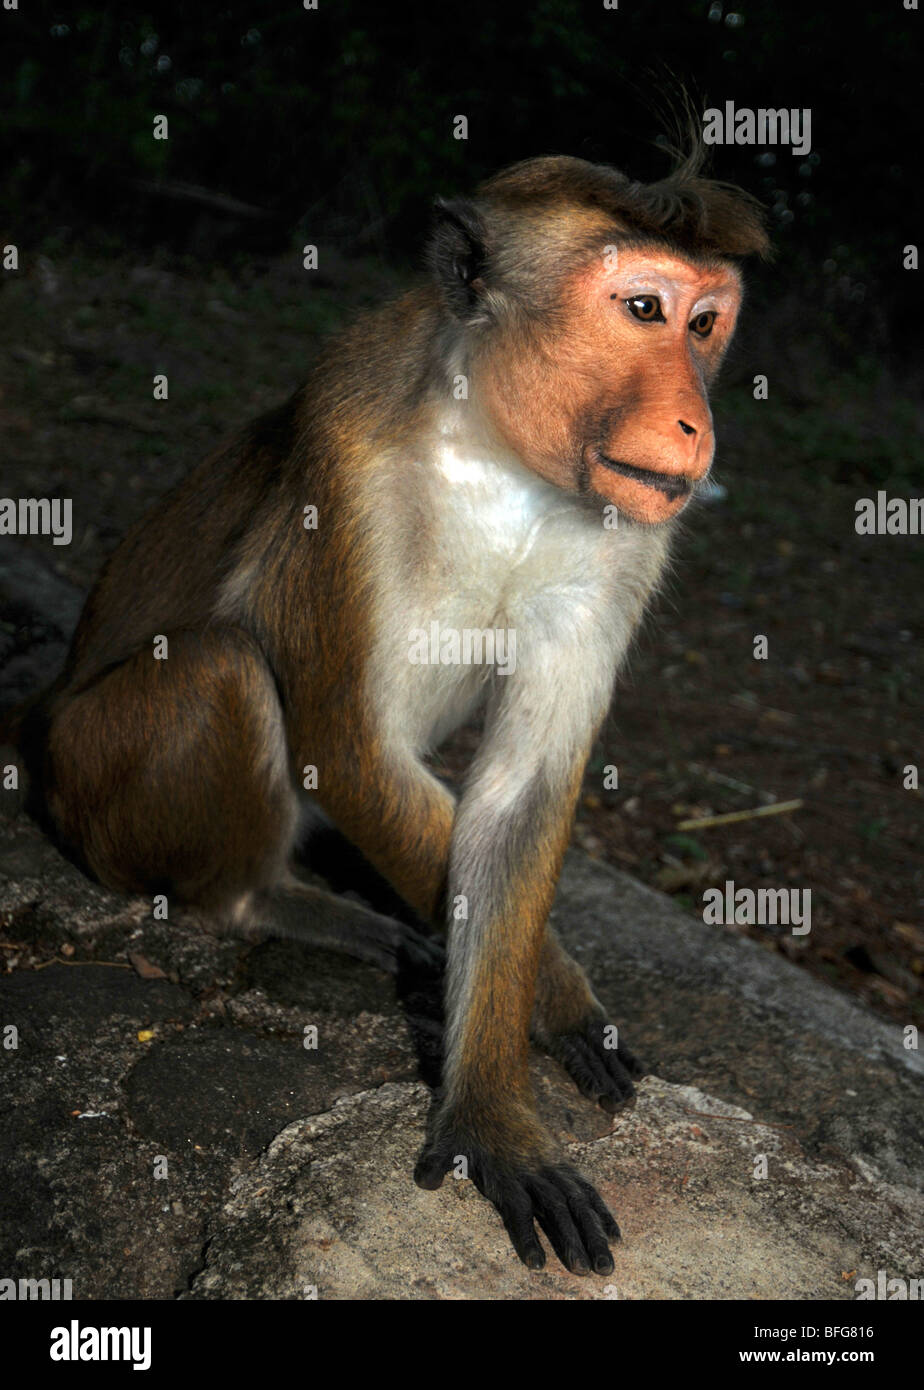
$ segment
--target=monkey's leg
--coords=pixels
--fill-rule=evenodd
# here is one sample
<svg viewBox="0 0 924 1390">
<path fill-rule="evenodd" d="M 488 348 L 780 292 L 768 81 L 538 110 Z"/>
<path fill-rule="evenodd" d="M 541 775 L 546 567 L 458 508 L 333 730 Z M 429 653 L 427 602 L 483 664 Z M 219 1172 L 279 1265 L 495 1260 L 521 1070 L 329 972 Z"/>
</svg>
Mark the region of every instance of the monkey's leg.
<svg viewBox="0 0 924 1390">
<path fill-rule="evenodd" d="M 404 967 L 437 975 L 443 965 L 445 954 L 441 944 L 406 924 L 371 910 L 362 904 L 290 876 L 276 889 L 256 896 L 247 910 L 243 932 L 249 938 L 279 938 L 295 940 L 315 948 L 333 950 L 372 964 L 393 975 L 398 975 Z"/>
<path fill-rule="evenodd" d="M 46 744 L 45 791 L 49 811 L 62 837 L 105 885 L 124 892 L 157 892 L 225 916 L 237 916 L 254 890 L 271 886 L 285 870 L 298 814 L 275 684 L 257 644 L 239 628 L 168 631 L 160 659 L 148 647 L 86 684 L 65 689 L 52 703 Z"/>
<path fill-rule="evenodd" d="M 584 971 L 562 945 L 550 924 L 547 929 L 539 965 L 532 1029 L 534 1041 L 565 1067 L 583 1095 L 598 1102 L 607 1111 L 613 1113 L 634 1096 L 633 1077 L 644 1075 L 644 1069 L 624 1044 L 596 998 Z"/>
<path fill-rule="evenodd" d="M 546 1259 L 533 1222 L 539 1224 L 564 1265 L 574 1273 L 608 1273 L 614 1266 L 608 1243 L 619 1236 L 619 1229 L 596 1190 L 560 1157 L 536 1116 L 528 1075 L 531 1017 L 547 918 L 567 840 L 582 768 L 545 770 L 527 780 L 513 800 L 497 798 L 498 772 L 490 754 L 462 797 L 453 834 L 449 878 L 450 912 L 447 1056 L 444 1099 L 415 1170 L 415 1180 L 426 1189 L 439 1186 L 445 1173 L 464 1159 L 468 1176 L 498 1210 L 518 1255 L 530 1268 L 541 1268 Z M 501 743 L 502 765 L 509 766 L 509 749 Z"/>
<path fill-rule="evenodd" d="M 166 658 L 157 660 L 150 651 L 138 653 L 82 690 L 64 694 L 53 707 L 47 744 L 46 791 L 50 811 L 62 836 L 101 881 L 121 891 L 165 894 L 210 913 L 216 926 L 227 926 L 249 937 L 281 936 L 344 952 L 396 974 L 402 965 L 437 970 L 442 950 L 414 929 L 295 878 L 286 868 L 298 821 L 281 709 L 274 681 L 257 644 L 238 628 L 214 627 L 202 632 L 184 631 L 167 634 Z"/>
<path fill-rule="evenodd" d="M 317 799 L 342 834 L 347 837 L 421 918 L 442 927 L 450 843 L 455 813 L 455 798 L 416 757 L 394 753 L 386 757 L 371 731 L 353 747 L 335 750 L 313 747 L 310 738 L 305 738 L 296 756 L 297 766 L 309 761 L 320 766 Z"/>
</svg>

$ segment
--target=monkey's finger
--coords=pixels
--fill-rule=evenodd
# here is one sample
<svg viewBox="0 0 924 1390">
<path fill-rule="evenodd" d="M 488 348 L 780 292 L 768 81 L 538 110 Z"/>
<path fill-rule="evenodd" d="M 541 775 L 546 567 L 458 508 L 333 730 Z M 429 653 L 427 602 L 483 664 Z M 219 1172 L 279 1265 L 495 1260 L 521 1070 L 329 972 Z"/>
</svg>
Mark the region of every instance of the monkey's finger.
<svg viewBox="0 0 924 1390">
<path fill-rule="evenodd" d="M 497 1208 L 501 1217 L 516 1254 L 527 1267 L 533 1270 L 540 1270 L 545 1266 L 546 1258 L 545 1252 L 537 1236 L 533 1221 L 533 1210 L 532 1203 L 527 1195 L 521 1188 L 514 1193 L 502 1199 Z"/>
<path fill-rule="evenodd" d="M 546 1175 L 530 1176 L 526 1181 L 527 1190 L 533 1199 L 534 1215 L 562 1263 L 570 1272 L 581 1275 L 589 1274 L 593 1262 L 571 1213 L 567 1196 L 560 1183 L 560 1175 L 553 1170 L 548 1170 Z"/>
<path fill-rule="evenodd" d="M 568 1204 L 595 1272 L 599 1274 L 608 1274 L 614 1270 L 614 1262 L 609 1246 L 612 1228 L 618 1229 L 603 1205 L 608 1220 L 605 1224 L 596 1204 L 590 1201 L 585 1185 L 576 1180 L 570 1180 L 566 1174 L 562 1180 L 567 1193 Z M 594 1197 L 598 1195 L 590 1189 Z"/>
<path fill-rule="evenodd" d="M 578 1174 L 573 1172 L 572 1179 L 582 1193 L 586 1201 L 593 1209 L 601 1221 L 603 1229 L 609 1240 L 619 1240 L 621 1236 L 621 1230 L 602 1198 L 592 1184 Z"/>
<path fill-rule="evenodd" d="M 635 1088 L 631 1078 L 613 1053 L 610 1057 L 604 1054 L 605 1059 L 598 1056 L 595 1060 L 599 1067 L 599 1088 L 597 1097 L 601 1106 L 613 1114 L 635 1097 Z"/>
</svg>

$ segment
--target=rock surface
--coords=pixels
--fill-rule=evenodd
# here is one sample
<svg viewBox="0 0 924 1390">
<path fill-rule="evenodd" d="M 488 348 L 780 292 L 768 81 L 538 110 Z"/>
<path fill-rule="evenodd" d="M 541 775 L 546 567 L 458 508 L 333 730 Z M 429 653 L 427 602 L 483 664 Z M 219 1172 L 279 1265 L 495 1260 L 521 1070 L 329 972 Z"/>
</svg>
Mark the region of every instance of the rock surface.
<svg viewBox="0 0 924 1390">
<path fill-rule="evenodd" d="M 725 929 L 706 927 L 626 876 L 575 854 L 568 861 L 556 904 L 557 924 L 632 1046 L 651 1067 L 634 1108 L 612 1119 L 580 1098 L 556 1063 L 536 1055 L 532 1073 L 542 1114 L 572 1157 L 608 1198 L 625 1232 L 609 1279 L 571 1277 L 552 1256 L 545 1272 L 530 1275 L 515 1261 L 499 1219 L 470 1184 L 448 1178 L 438 1193 L 418 1191 L 410 1178 L 428 1104 L 414 1043 L 424 1023 L 390 977 L 366 965 L 287 943 L 250 944 L 214 938 L 190 918 L 153 922 L 149 902 L 107 894 L 61 857 L 31 821 L 20 815 L 0 823 L 0 939 L 9 973 L 0 980 L 0 1273 L 5 1277 L 71 1277 L 76 1297 L 305 1298 L 509 1298 L 851 1298 L 860 1276 L 920 1277 L 924 1270 L 922 1058 L 904 1048 L 901 1034 L 775 955 Z M 305 1025 L 317 1026 L 317 1046 L 306 1047 Z"/>
<path fill-rule="evenodd" d="M 714 1100 L 696 1089 L 646 1078 L 633 1112 L 616 1118 L 611 1133 L 594 1141 L 568 1143 L 569 1153 L 617 1212 L 624 1231 L 613 1274 L 604 1279 L 574 1277 L 551 1258 L 545 1271 L 531 1275 L 512 1258 L 501 1222 L 468 1183 L 446 1180 L 439 1194 L 422 1192 L 407 1183 L 429 1098 L 425 1087 L 393 1084 L 343 1099 L 325 1114 L 297 1121 L 276 1137 L 252 1173 L 238 1181 L 215 1222 L 204 1269 L 192 1282 L 192 1297 L 294 1299 L 314 1296 L 344 1299 L 830 1299 L 852 1295 L 856 1269 L 870 1257 L 890 1270 L 920 1267 L 920 1245 L 906 1235 L 909 1215 L 921 1229 L 924 1206 L 918 1198 L 860 1176 L 844 1164 L 810 1162 L 787 1130 L 758 1123 L 747 1112 Z M 766 1157 L 767 1179 L 754 1180 L 755 1160 Z"/>
</svg>

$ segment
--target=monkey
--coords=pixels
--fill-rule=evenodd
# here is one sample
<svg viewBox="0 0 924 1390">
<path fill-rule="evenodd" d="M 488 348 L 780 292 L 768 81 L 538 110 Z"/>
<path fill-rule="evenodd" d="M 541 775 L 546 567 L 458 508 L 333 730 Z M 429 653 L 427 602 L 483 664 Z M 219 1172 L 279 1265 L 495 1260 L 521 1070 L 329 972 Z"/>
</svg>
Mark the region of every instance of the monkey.
<svg viewBox="0 0 924 1390">
<path fill-rule="evenodd" d="M 538 1120 L 527 1069 L 531 1041 L 562 1063 L 584 1095 L 612 1112 L 631 1100 L 640 1066 L 613 1033 L 589 981 L 548 922 L 588 757 L 632 637 L 665 569 L 677 520 L 712 467 L 715 434 L 707 395 L 733 335 L 742 299 L 742 261 L 769 251 L 761 206 L 742 190 L 704 177 L 694 156 L 659 181 L 641 184 L 613 167 L 566 156 L 538 156 L 496 173 L 467 198 L 438 199 L 421 282 L 387 305 L 365 313 L 329 344 L 298 391 L 200 464 L 113 552 L 86 603 L 63 672 L 40 704 L 39 790 L 58 840 L 105 886 L 127 893 L 164 892 L 230 927 L 312 923 L 381 963 L 395 947 L 382 918 L 323 895 L 292 868 L 300 838 L 323 818 L 347 838 L 419 918 L 446 931 L 446 1043 L 442 1084 L 413 1177 L 431 1190 L 458 1161 L 499 1214 L 516 1254 L 531 1271 L 546 1264 L 538 1227 L 567 1271 L 609 1274 L 620 1229 L 598 1191 L 565 1160 Z M 408 659 L 412 633 L 500 630 L 516 637 L 516 658 L 503 673 L 489 663 Z M 457 793 L 431 767 L 434 751 L 478 709 L 484 712 L 484 736 Z"/>
</svg>

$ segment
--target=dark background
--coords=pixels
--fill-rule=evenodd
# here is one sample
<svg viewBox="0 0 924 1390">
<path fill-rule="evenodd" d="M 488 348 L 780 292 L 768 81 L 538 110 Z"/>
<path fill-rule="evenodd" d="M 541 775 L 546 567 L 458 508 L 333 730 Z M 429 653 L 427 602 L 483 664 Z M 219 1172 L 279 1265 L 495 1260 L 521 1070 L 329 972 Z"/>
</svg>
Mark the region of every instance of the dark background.
<svg viewBox="0 0 924 1390">
<path fill-rule="evenodd" d="M 658 143 L 686 89 L 698 111 L 712 105 L 812 108 L 812 154 L 729 145 L 714 150 L 713 173 L 754 191 L 767 205 L 777 258 L 749 273 L 749 305 L 716 401 L 720 445 L 716 473 L 729 495 L 686 522 L 673 579 L 642 637 L 584 791 L 577 840 L 698 909 L 702 889 L 730 877 L 747 886 L 811 887 L 815 927 L 807 941 L 763 928 L 753 934 L 904 1020 L 920 1007 L 924 952 L 920 796 L 901 787 L 901 768 L 920 759 L 922 539 L 855 536 L 857 497 L 918 494 L 922 436 L 919 273 L 902 269 L 902 247 L 921 238 L 921 16 L 895 1 L 867 6 L 676 3 L 543 0 L 533 4 L 321 1 L 320 11 L 258 1 L 201 10 L 188 4 L 31 6 L 0 14 L 0 241 L 20 247 L 20 270 L 0 275 L 0 494 L 73 497 L 76 538 L 66 552 L 37 537 L 24 547 L 82 590 L 127 527 L 219 439 L 296 387 L 325 336 L 353 312 L 397 289 L 418 264 L 433 196 L 467 191 L 498 167 L 529 155 L 562 152 L 613 163 L 646 180 L 668 167 Z M 801 813 L 695 833 L 675 830 L 684 817 L 800 797 Z M 9 669 L 36 638 L 36 617 L 8 598 L 0 626 L 0 652 Z M 603 793 L 600 768 L 619 762 L 621 791 Z M 170 404 L 151 401 L 155 372 L 170 376 Z M 301 269 L 303 243 L 321 245 L 319 272 Z M 770 635 L 770 662 L 752 660 L 755 633 Z M 462 766 L 474 732 L 445 757 L 450 771 Z M 769 376 L 770 400 L 752 400 L 754 373 Z M 169 141 L 152 139 L 153 115 L 169 117 Z M 468 141 L 451 138 L 456 114 L 469 117 Z"/>
<path fill-rule="evenodd" d="M 532 154 L 561 151 L 628 166 L 642 179 L 662 173 L 664 161 L 654 147 L 659 111 L 683 83 L 698 104 L 813 108 L 813 151 L 807 158 L 735 145 L 721 149 L 719 174 L 745 183 L 771 206 L 782 258 L 807 270 L 828 260 L 883 301 L 892 327 L 914 331 L 895 241 L 914 232 L 920 208 L 920 19 L 897 0 L 870 6 L 676 3 L 626 2 L 614 12 L 586 0 L 539 0 L 533 4 L 469 2 L 458 6 L 414 0 L 379 6 L 357 0 L 329 0 L 317 11 L 259 1 L 191 11 L 189 4 L 28 6 L 4 18 L 3 132 L 0 141 L 9 213 L 26 217 L 33 242 L 58 222 L 121 237 L 183 240 L 195 231 L 195 212 L 139 195 L 137 183 L 160 179 L 199 185 L 270 214 L 269 225 L 249 229 L 253 240 L 335 233 L 343 246 L 397 256 L 413 254 L 433 193 L 465 188 L 505 164 Z M 154 112 L 170 117 L 170 141 L 150 138 Z M 452 140 L 452 116 L 469 116 L 469 140 Z"/>
</svg>

